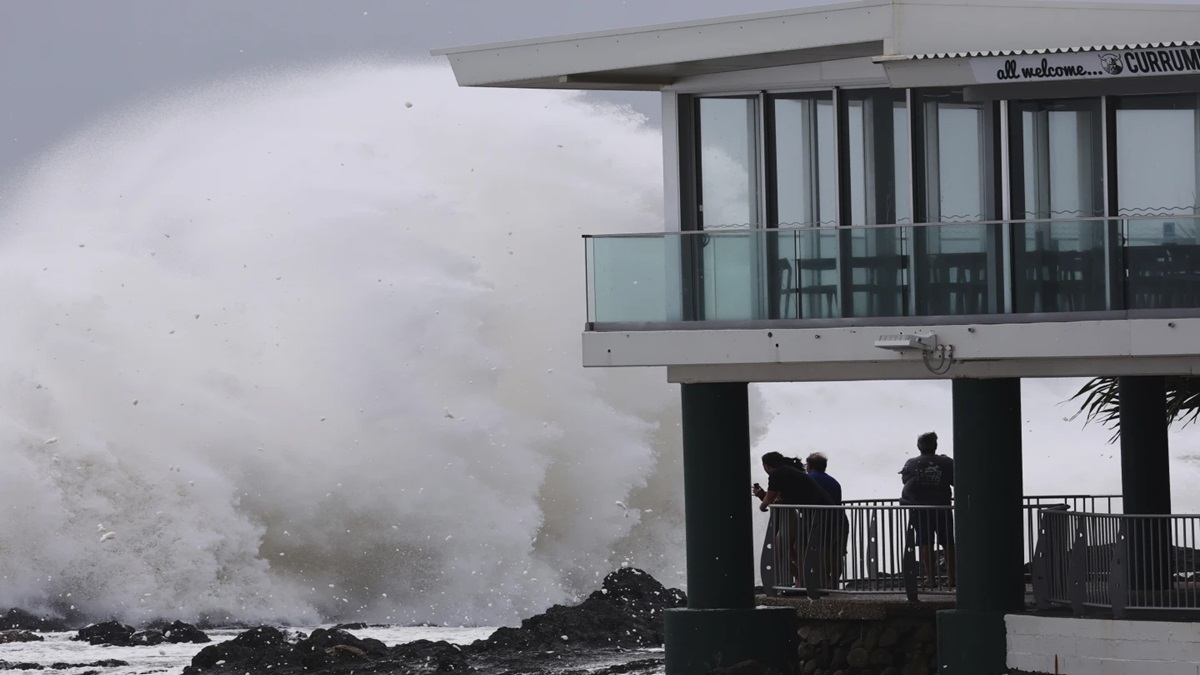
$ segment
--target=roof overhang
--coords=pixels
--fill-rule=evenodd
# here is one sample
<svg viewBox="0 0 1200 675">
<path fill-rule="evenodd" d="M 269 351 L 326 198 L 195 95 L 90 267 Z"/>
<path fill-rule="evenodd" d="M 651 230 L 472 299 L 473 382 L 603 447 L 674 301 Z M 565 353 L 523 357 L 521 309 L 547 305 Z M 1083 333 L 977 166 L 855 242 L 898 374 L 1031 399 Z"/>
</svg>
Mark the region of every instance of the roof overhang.
<svg viewBox="0 0 1200 675">
<path fill-rule="evenodd" d="M 989 87 L 1052 81 L 1057 83 L 1087 80 L 1120 90 L 1137 90 L 1136 82 L 1152 76 L 1187 77 L 1190 71 L 1155 72 L 1138 70 L 1137 55 L 1147 50 L 1200 49 L 1200 4 L 1129 4 L 1056 0 L 862 0 L 775 12 L 432 51 L 448 58 L 460 85 L 525 88 L 659 90 L 690 77 L 870 57 L 882 65 L 893 88 L 950 86 Z M 1017 74 L 1041 68 L 1043 58 L 1050 77 L 1016 80 L 998 75 L 1015 66 Z M 1104 53 L 1123 61 L 1123 72 L 1104 71 Z M 1062 78 L 1055 73 L 1082 73 Z"/>
<path fill-rule="evenodd" d="M 490 86 L 532 88 L 657 90 L 689 76 L 876 56 L 885 53 L 885 41 L 893 28 L 891 0 L 865 0 L 856 2 L 725 18 L 432 51 L 433 55 L 446 55 L 461 86 Z"/>
</svg>

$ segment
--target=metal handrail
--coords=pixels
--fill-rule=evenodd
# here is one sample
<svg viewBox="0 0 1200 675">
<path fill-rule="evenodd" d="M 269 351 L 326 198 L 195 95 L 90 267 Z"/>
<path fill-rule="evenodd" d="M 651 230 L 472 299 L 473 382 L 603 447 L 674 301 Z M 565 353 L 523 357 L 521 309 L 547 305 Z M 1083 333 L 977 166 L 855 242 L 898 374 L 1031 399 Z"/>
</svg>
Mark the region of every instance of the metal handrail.
<svg viewBox="0 0 1200 675">
<path fill-rule="evenodd" d="M 742 235 L 748 232 L 800 232 L 878 229 L 949 227 L 1021 224 L 1055 224 L 1173 219 L 1200 221 L 1200 214 L 1195 213 L 1181 214 L 1161 214 L 1064 218 L 1043 218 L 1027 219 L 951 221 L 907 223 L 871 224 L 821 224 L 797 227 L 774 227 L 748 224 L 744 227 L 725 229 L 691 230 L 672 230 L 645 232 L 588 234 L 581 235 L 584 239 L 629 238 L 675 236 L 700 236 Z"/>
<path fill-rule="evenodd" d="M 1040 608 L 1067 604 L 1077 615 L 1098 608 L 1111 610 L 1115 617 L 1122 618 L 1131 611 L 1163 611 L 1192 613 L 1200 610 L 1200 514 L 1108 514 L 1091 512 L 1046 510 L 1040 514 L 1039 537 L 1033 577 L 1035 601 Z"/>
<path fill-rule="evenodd" d="M 954 551 L 948 549 L 919 551 L 937 566 L 931 583 L 929 564 L 920 559 L 915 523 L 924 518 L 925 537 L 932 527 L 953 536 L 953 506 L 903 505 L 896 499 L 848 500 L 837 506 L 771 505 L 772 518 L 759 567 L 767 593 L 804 592 L 814 598 L 826 593 L 904 594 L 913 601 L 921 594 L 953 594 L 951 568 Z M 1040 573 L 1039 556 L 1044 543 L 1039 535 L 1039 514 L 1049 510 L 1065 512 L 1081 503 L 1111 508 L 1122 499 L 1119 495 L 1031 495 L 1023 497 L 1026 522 L 1026 572 L 1032 580 Z M 946 515 L 925 515 L 939 512 Z"/>
</svg>

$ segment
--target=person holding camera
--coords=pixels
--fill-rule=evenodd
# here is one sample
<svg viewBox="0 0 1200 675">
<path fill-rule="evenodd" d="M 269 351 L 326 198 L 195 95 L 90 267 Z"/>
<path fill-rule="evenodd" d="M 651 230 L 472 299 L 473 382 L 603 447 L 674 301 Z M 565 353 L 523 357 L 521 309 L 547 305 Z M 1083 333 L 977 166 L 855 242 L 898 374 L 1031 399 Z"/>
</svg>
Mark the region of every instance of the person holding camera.
<svg viewBox="0 0 1200 675">
<path fill-rule="evenodd" d="M 785 458 L 780 452 L 768 452 L 762 456 L 763 469 L 768 473 L 768 485 L 765 490 L 756 482 L 752 487 L 752 494 L 760 500 L 759 510 L 766 512 L 772 504 L 801 505 L 835 505 L 834 501 L 804 469 L 799 459 Z M 773 526 L 776 551 L 789 550 L 790 566 L 793 583 L 796 587 L 803 587 L 798 571 L 803 552 L 806 548 L 801 532 L 799 513 L 789 508 L 785 513 L 775 515 Z"/>
</svg>

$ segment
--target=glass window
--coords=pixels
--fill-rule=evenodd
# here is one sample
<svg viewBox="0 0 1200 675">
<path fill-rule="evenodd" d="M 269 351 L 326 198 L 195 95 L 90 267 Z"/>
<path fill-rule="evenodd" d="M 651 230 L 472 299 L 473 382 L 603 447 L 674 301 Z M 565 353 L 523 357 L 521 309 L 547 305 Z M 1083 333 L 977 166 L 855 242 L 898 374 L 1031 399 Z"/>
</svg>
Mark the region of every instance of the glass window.
<svg viewBox="0 0 1200 675">
<path fill-rule="evenodd" d="M 1109 308 L 1106 293 L 1106 221 L 1078 221 L 1104 214 L 1101 104 L 1098 98 L 1083 99 L 1013 102 L 1010 106 L 1012 212 L 1017 220 L 1067 220 L 1068 222 L 1014 222 L 1013 310 L 1020 313 L 1103 310 Z"/>
<path fill-rule="evenodd" d="M 852 225 L 886 225 L 912 222 L 908 112 L 905 91 L 885 90 L 851 90 L 844 93 L 846 104 L 848 185 Z M 904 316 L 907 302 L 907 263 L 905 229 L 894 227 L 865 228 L 856 227 L 842 233 L 851 251 L 842 263 L 847 266 L 851 314 L 855 316 Z"/>
<path fill-rule="evenodd" d="M 774 126 L 771 141 L 774 210 L 779 228 L 813 228 L 809 231 L 778 237 L 778 266 L 781 301 L 780 318 L 824 318 L 840 316 L 837 288 L 837 231 L 831 228 L 838 223 L 837 210 L 836 143 L 832 94 L 823 92 L 809 95 L 773 97 L 770 102 Z"/>
<path fill-rule="evenodd" d="M 993 215 L 992 163 L 994 158 L 990 104 L 964 101 L 959 91 L 925 92 L 920 95 L 923 139 L 925 220 L 932 223 L 942 222 L 965 223 L 991 219 Z M 918 313 L 925 315 L 955 315 L 997 312 L 999 286 L 996 254 L 999 249 L 992 227 L 967 224 L 916 228 L 913 234 L 914 264 Z"/>
<path fill-rule="evenodd" d="M 700 98 L 699 102 L 700 174 L 700 208 L 704 229 L 738 228 L 753 227 L 759 224 L 759 196 L 758 127 L 757 98 Z"/>
<path fill-rule="evenodd" d="M 698 98 L 700 223 L 703 230 L 740 230 L 759 227 L 761 223 L 759 203 L 759 120 L 758 97 Z M 698 264 L 698 275 L 703 298 L 703 316 L 709 320 L 744 320 L 762 318 L 762 275 L 759 251 L 760 237 L 736 233 L 729 236 L 704 236 L 693 239 L 701 248 L 694 257 Z"/>
<path fill-rule="evenodd" d="M 1127 97 L 1115 99 L 1116 133 L 1116 172 L 1118 215 L 1122 215 L 1128 271 L 1125 302 L 1130 309 L 1200 307 L 1200 285 L 1195 280 L 1195 271 L 1200 268 L 1197 218 L 1187 217 L 1198 212 L 1200 140 L 1196 95 Z"/>
</svg>

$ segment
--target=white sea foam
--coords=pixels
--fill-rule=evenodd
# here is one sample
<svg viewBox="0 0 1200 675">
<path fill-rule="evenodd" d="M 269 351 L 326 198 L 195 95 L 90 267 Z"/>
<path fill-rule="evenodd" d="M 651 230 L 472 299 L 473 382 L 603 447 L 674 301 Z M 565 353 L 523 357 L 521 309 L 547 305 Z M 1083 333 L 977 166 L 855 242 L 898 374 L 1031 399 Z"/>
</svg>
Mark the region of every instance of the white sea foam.
<svg viewBox="0 0 1200 675">
<path fill-rule="evenodd" d="M 675 585 L 683 582 L 677 395 L 660 370 L 588 371 L 579 367 L 578 336 L 585 318 L 581 233 L 661 228 L 661 159 L 658 133 L 631 112 L 596 105 L 571 94 L 460 89 L 442 66 L 357 66 L 234 81 L 133 110 L 85 132 L 50 155 L 15 187 L 15 203 L 0 216 L 0 454 L 0 496 L 5 508 L 0 606 L 70 606 L 90 617 L 197 617 L 300 622 L 347 618 L 496 625 L 592 590 L 606 572 L 629 560 Z"/>
<path fill-rule="evenodd" d="M 580 234 L 662 229 L 660 136 L 634 115 L 564 93 L 460 89 L 443 66 L 357 66 L 238 80 L 138 107 L 84 132 L 48 156 L 11 188 L 0 221 L 0 504 L 4 505 L 0 606 L 48 607 L 135 622 L 152 617 L 311 624 L 324 619 L 500 625 L 594 589 L 605 572 L 631 561 L 670 585 L 682 585 L 683 529 L 677 391 L 658 369 L 584 371 L 578 364 L 585 298 Z M 950 447 L 947 383 L 764 385 L 765 415 L 754 398 L 760 451 L 827 451 L 848 498 L 895 496 L 897 469 L 916 433 L 936 427 Z M 1026 490 L 1041 492 L 1112 491 L 1119 465 L 1103 431 L 1061 421 L 1071 409 L 1055 407 L 1076 383 L 1027 384 Z"/>
</svg>

